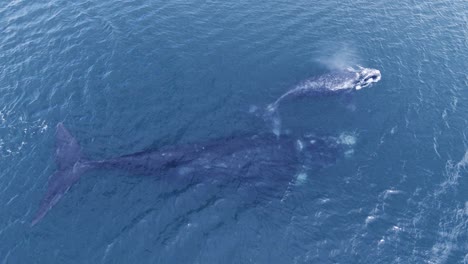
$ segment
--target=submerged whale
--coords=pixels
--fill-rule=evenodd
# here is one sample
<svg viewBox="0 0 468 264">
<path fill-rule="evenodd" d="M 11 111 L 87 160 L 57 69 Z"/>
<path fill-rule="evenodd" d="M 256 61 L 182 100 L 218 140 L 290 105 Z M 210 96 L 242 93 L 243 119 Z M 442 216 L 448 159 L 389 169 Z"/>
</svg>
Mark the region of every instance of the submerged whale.
<svg viewBox="0 0 468 264">
<path fill-rule="evenodd" d="M 267 106 L 267 112 L 271 113 L 276 111 L 280 104 L 282 102 L 287 99 L 304 96 L 314 96 L 333 95 L 350 92 L 354 90 L 359 90 L 381 80 L 381 75 L 380 70 L 375 69 L 359 67 L 358 71 L 352 68 L 348 68 L 344 70 L 335 71 L 313 78 L 303 81 L 281 96 L 275 101 Z"/>
<path fill-rule="evenodd" d="M 140 175 L 151 175 L 180 180 L 208 180 L 213 179 L 220 180 L 236 177 L 244 184 L 249 184 L 258 187 L 266 182 L 284 185 L 291 181 L 294 174 L 303 169 L 314 170 L 319 169 L 334 163 L 339 155 L 339 143 L 330 139 L 312 136 L 308 136 L 297 139 L 285 136 L 278 137 L 271 135 L 237 136 L 213 140 L 201 143 L 168 146 L 155 150 L 150 150 L 108 159 L 93 161 L 86 159 L 77 141 L 62 123 L 58 123 L 56 133 L 56 146 L 55 157 L 57 169 L 49 180 L 47 190 L 30 225 L 36 225 L 63 196 L 80 178 L 86 172 L 97 169 L 117 169 Z"/>
</svg>

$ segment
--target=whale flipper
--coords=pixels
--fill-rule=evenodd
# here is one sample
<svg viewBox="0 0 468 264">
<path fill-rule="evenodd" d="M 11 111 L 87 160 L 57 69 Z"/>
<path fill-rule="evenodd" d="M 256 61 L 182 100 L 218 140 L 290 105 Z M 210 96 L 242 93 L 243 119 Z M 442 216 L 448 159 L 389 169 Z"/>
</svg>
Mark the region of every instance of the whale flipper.
<svg viewBox="0 0 468 264">
<path fill-rule="evenodd" d="M 61 198 L 68 190 L 80 177 L 86 171 L 94 167 L 93 165 L 82 158 L 81 148 L 76 139 L 72 135 L 64 126 L 62 123 L 58 123 L 56 131 L 56 145 L 55 158 L 57 166 L 57 171 L 55 171 L 49 179 L 46 194 L 42 200 L 41 204 L 30 225 L 33 226 L 39 222 L 47 213 Z"/>
</svg>

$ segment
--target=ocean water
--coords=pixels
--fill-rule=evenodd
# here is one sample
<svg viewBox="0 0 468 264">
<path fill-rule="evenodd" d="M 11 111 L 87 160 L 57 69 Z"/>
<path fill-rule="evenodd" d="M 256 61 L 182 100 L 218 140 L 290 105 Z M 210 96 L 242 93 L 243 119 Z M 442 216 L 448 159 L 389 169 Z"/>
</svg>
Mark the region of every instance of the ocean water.
<svg viewBox="0 0 468 264">
<path fill-rule="evenodd" d="M 445 1 L 304 1 L 211 1 L 189 0 L 157 1 L 153 0 L 121 1 L 7 0 L 0 2 L 0 263 L 372 263 L 468 263 L 468 2 L 463 0 Z M 346 157 L 314 174 L 290 175 L 298 181 L 289 191 L 287 199 L 239 207 L 239 199 L 211 201 L 203 189 L 191 188 L 171 196 L 160 195 L 169 187 L 154 177 L 129 177 L 124 173 L 109 171 L 91 172 L 82 177 L 39 224 L 30 228 L 31 220 L 46 190 L 48 177 L 54 172 L 54 136 L 56 123 L 63 122 L 77 138 L 89 159 L 100 159 L 139 151 L 153 147 L 205 140 L 240 133 L 263 133 L 271 130 L 265 121 L 248 112 L 252 107 L 263 108 L 301 80 L 338 68 L 357 65 L 379 69 L 383 74 L 380 82 L 355 94 L 350 101 L 337 97 L 305 98 L 281 105 L 282 132 L 297 135 L 313 134 L 330 135 L 349 147 Z"/>
</svg>

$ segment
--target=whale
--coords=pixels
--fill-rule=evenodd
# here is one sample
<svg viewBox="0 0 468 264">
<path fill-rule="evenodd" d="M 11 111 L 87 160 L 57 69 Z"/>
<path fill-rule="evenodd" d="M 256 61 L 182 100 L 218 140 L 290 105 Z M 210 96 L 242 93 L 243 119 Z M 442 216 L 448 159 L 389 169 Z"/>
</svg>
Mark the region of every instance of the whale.
<svg viewBox="0 0 468 264">
<path fill-rule="evenodd" d="M 286 100 L 305 96 L 309 97 L 328 96 L 336 95 L 360 90 L 380 81 L 381 79 L 381 74 L 379 70 L 370 68 L 365 68 L 359 65 L 357 70 L 351 67 L 341 70 L 337 70 L 318 76 L 304 80 L 299 83 L 282 95 L 272 103 L 267 106 L 267 112 L 272 112 L 276 111 L 281 103 Z"/>
<path fill-rule="evenodd" d="M 349 67 L 345 69 L 335 70 L 328 73 L 307 79 L 300 82 L 279 97 L 273 102 L 268 104 L 262 115 L 264 120 L 271 123 L 273 128 L 272 131 L 275 135 L 279 135 L 281 132 L 281 121 L 278 110 L 281 103 L 295 98 L 308 97 L 313 97 L 334 96 L 346 94 L 361 90 L 362 88 L 369 87 L 381 80 L 381 74 L 380 70 L 371 68 L 365 68 L 358 65 L 356 69 Z M 251 112 L 256 112 L 256 108 Z"/>
<path fill-rule="evenodd" d="M 120 170 L 135 175 L 160 177 L 176 181 L 207 181 L 208 183 L 218 181 L 228 181 L 233 178 L 245 185 L 256 187 L 270 184 L 283 186 L 288 185 L 297 171 L 306 169 L 316 171 L 335 163 L 340 155 L 340 145 L 329 137 L 310 135 L 296 138 L 286 135 L 278 137 L 272 134 L 239 135 L 209 140 L 203 142 L 171 145 L 101 160 L 90 160 L 84 155 L 81 147 L 77 140 L 62 123 L 58 123 L 55 134 L 55 154 L 56 170 L 49 178 L 46 191 L 31 222 L 31 226 L 38 224 L 80 178 L 86 173 L 93 170 Z"/>
</svg>

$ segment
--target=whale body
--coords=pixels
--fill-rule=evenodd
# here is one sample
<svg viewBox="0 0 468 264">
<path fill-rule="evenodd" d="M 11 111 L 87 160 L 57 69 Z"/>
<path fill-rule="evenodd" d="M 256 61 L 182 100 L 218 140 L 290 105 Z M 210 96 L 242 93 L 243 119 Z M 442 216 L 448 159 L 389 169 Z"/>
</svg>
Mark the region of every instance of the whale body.
<svg viewBox="0 0 468 264">
<path fill-rule="evenodd" d="M 278 98 L 276 101 L 268 105 L 267 112 L 272 112 L 276 111 L 280 104 L 282 102 L 288 99 L 305 96 L 324 96 L 340 94 L 362 89 L 362 88 L 367 87 L 381 80 L 381 72 L 376 69 L 359 67 L 358 71 L 352 68 L 348 68 L 344 70 L 335 71 L 309 79 L 303 81 L 298 84 Z"/>
<path fill-rule="evenodd" d="M 349 93 L 353 91 L 361 90 L 362 88 L 367 87 L 381 80 L 381 74 L 379 70 L 358 66 L 357 70 L 350 67 L 346 69 L 335 71 L 308 79 L 301 82 L 285 93 L 272 103 L 267 106 L 264 112 L 261 113 L 261 117 L 272 125 L 272 131 L 275 135 L 279 136 L 281 132 L 281 120 L 278 109 L 282 102 L 291 99 L 299 97 L 312 97 L 331 96 Z M 251 112 L 256 113 L 256 107 L 249 111 Z"/>
<path fill-rule="evenodd" d="M 163 177 L 179 180 L 221 180 L 237 177 L 240 182 L 253 185 L 262 184 L 266 182 L 284 185 L 291 181 L 291 177 L 302 168 L 319 169 L 334 163 L 338 155 L 338 146 L 335 142 L 322 138 L 311 136 L 295 139 L 285 136 L 278 137 L 273 135 L 254 135 L 236 136 L 199 143 L 170 146 L 166 146 L 156 150 L 150 150 L 103 160 L 90 161 L 83 155 L 80 145 L 63 124 L 58 123 L 56 133 L 56 148 L 55 155 L 57 170 L 49 179 L 47 190 L 31 223 L 32 226 L 38 223 L 63 196 L 73 184 L 77 182 L 83 174 L 91 170 L 102 169 L 114 169 L 123 170 L 133 174 Z"/>
</svg>

